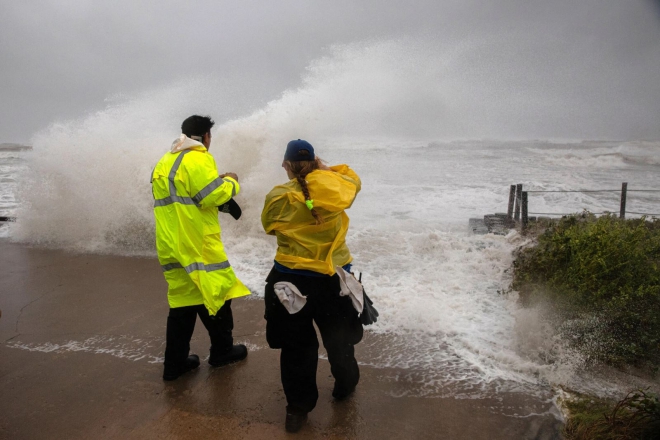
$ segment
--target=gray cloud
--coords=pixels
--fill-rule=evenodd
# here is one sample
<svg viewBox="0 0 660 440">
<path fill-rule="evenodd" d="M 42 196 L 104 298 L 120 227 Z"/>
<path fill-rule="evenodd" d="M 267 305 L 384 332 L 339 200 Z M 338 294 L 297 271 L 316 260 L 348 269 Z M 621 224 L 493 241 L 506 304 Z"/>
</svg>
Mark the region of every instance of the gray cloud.
<svg viewBox="0 0 660 440">
<path fill-rule="evenodd" d="M 407 36 L 440 47 L 479 42 L 480 50 L 464 53 L 453 72 L 457 76 L 463 68 L 462 87 L 473 80 L 473 93 L 482 93 L 485 106 L 497 111 L 498 99 L 506 97 L 508 105 L 518 105 L 524 123 L 512 124 L 507 133 L 512 136 L 660 137 L 657 116 L 660 112 L 660 8 L 657 0 L 569 0 L 498 0 L 318 1 L 133 1 L 97 2 L 92 0 L 50 1 L 23 0 L 19 2 L 2 2 L 0 14 L 3 18 L 0 33 L 0 141 L 27 142 L 33 133 L 53 121 L 74 118 L 106 106 L 105 98 L 119 94 L 130 95 L 202 74 L 230 82 L 240 103 L 234 111 L 247 112 L 280 95 L 283 90 L 298 85 L 305 68 L 313 60 L 326 54 L 328 46 L 364 40 Z"/>
</svg>

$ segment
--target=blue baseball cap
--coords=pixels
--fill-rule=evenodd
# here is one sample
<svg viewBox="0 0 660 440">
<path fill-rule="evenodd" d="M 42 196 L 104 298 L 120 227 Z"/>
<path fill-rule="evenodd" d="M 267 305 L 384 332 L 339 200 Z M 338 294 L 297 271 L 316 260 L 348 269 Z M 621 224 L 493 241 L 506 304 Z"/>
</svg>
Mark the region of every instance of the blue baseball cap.
<svg viewBox="0 0 660 440">
<path fill-rule="evenodd" d="M 310 143 L 304 140 L 299 139 L 293 140 L 288 143 L 284 158 L 285 161 L 308 161 L 315 160 L 314 148 Z M 307 153 L 303 153 L 304 150 Z"/>
</svg>

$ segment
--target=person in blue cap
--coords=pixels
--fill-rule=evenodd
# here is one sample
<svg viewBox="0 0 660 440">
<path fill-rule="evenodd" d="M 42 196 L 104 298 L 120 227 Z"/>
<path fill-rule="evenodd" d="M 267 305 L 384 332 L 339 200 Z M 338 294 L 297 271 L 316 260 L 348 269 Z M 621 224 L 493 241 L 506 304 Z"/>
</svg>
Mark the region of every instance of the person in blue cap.
<svg viewBox="0 0 660 440">
<path fill-rule="evenodd" d="M 315 154 L 313 146 L 307 141 L 299 139 L 288 143 L 282 165 L 287 174 L 289 181 L 272 189 L 267 195 L 261 218 L 265 232 L 276 236 L 278 245 L 273 268 L 268 276 L 265 291 L 265 317 L 267 321 L 267 341 L 272 349 L 281 349 L 281 378 L 287 401 L 285 428 L 291 433 L 300 430 L 318 399 L 316 376 L 319 344 L 313 323 L 319 328 L 335 382 L 332 394 L 335 400 L 344 400 L 353 393 L 359 380 L 359 369 L 354 354 L 354 346 L 362 339 L 363 329 L 357 312 L 348 296 L 340 296 L 341 287 L 338 271 L 350 271 L 352 257 L 345 241 L 350 220 L 344 210 L 350 208 L 361 187 L 361 180 L 348 165 L 325 166 Z"/>
</svg>

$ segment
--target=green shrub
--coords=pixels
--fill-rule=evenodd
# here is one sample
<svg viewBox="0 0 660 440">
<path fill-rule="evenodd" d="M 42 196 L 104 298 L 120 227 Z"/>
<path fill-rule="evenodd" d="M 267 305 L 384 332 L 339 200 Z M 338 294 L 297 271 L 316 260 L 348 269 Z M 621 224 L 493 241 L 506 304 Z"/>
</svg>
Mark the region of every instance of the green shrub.
<svg viewBox="0 0 660 440">
<path fill-rule="evenodd" d="M 528 305 L 540 302 L 550 303 L 555 311 L 559 330 L 573 346 L 586 355 L 587 360 L 604 362 L 616 365 L 624 364 L 657 366 L 660 356 L 660 222 L 643 219 L 621 220 L 613 216 L 595 217 L 587 212 L 581 215 L 564 218 L 552 224 L 539 236 L 537 245 L 520 251 L 514 263 L 514 276 L 511 289 L 519 291 L 522 303 Z"/>
<path fill-rule="evenodd" d="M 610 402 L 606 400 L 585 396 L 563 402 L 569 411 L 569 418 L 564 428 L 564 435 L 567 440 L 655 440 L 660 439 L 660 402 L 657 396 L 645 390 L 638 390 L 630 393 L 623 399 L 618 402 Z"/>
</svg>

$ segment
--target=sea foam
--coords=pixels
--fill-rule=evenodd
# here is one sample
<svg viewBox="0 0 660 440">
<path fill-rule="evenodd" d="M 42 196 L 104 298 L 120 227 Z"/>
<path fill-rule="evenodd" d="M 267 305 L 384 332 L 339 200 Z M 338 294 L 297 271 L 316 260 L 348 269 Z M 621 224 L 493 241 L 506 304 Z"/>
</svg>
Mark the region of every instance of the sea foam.
<svg viewBox="0 0 660 440">
<path fill-rule="evenodd" d="M 504 137 L 511 127 L 498 131 L 490 109 L 478 110 L 479 91 L 465 91 L 459 68 L 478 43 L 440 50 L 404 39 L 371 42 L 333 47 L 328 54 L 312 63 L 298 88 L 285 91 L 281 97 L 246 115 L 233 115 L 225 107 L 231 100 L 225 86 L 212 80 L 200 79 L 146 92 L 133 98 L 113 102 L 104 110 L 77 120 L 53 124 L 33 138 L 34 151 L 23 153 L 28 167 L 19 177 L 17 194 L 20 206 L 10 232 L 13 240 L 86 252 L 154 255 L 153 201 L 149 181 L 151 169 L 177 135 L 181 120 L 201 109 L 218 118 L 211 149 L 221 172 L 237 172 L 243 190 L 236 198 L 245 213 L 239 222 L 221 214 L 224 241 L 235 273 L 259 296 L 275 253 L 276 241 L 264 234 L 259 220 L 265 194 L 287 178 L 280 165 L 284 147 L 289 139 L 306 138 L 329 163 L 349 163 L 362 178 L 363 189 L 349 213 L 351 225 L 347 241 L 354 256 L 355 269 L 364 273 L 364 283 L 381 315 L 371 333 L 377 336 L 364 348 L 369 355 L 361 361 L 378 368 L 398 368 L 409 372 L 410 390 L 422 395 L 445 395 L 448 386 L 456 393 L 468 397 L 501 390 L 545 389 L 552 382 L 567 383 L 575 367 L 570 358 L 533 341 L 553 341 L 553 335 L 518 306 L 514 296 L 497 293 L 508 287 L 513 250 L 524 242 L 520 236 L 469 236 L 466 232 L 468 218 L 506 210 L 509 185 L 523 181 L 527 189 L 550 190 L 617 188 L 625 179 L 630 187 L 660 188 L 660 179 L 651 159 L 631 160 L 653 149 L 647 145 L 550 144 L 546 142 L 450 141 L 476 132 L 479 137 Z M 540 193 L 530 196 L 530 213 L 618 210 L 616 194 Z M 629 196 L 629 205 L 639 212 L 651 212 L 658 203 L 650 194 Z"/>
</svg>

